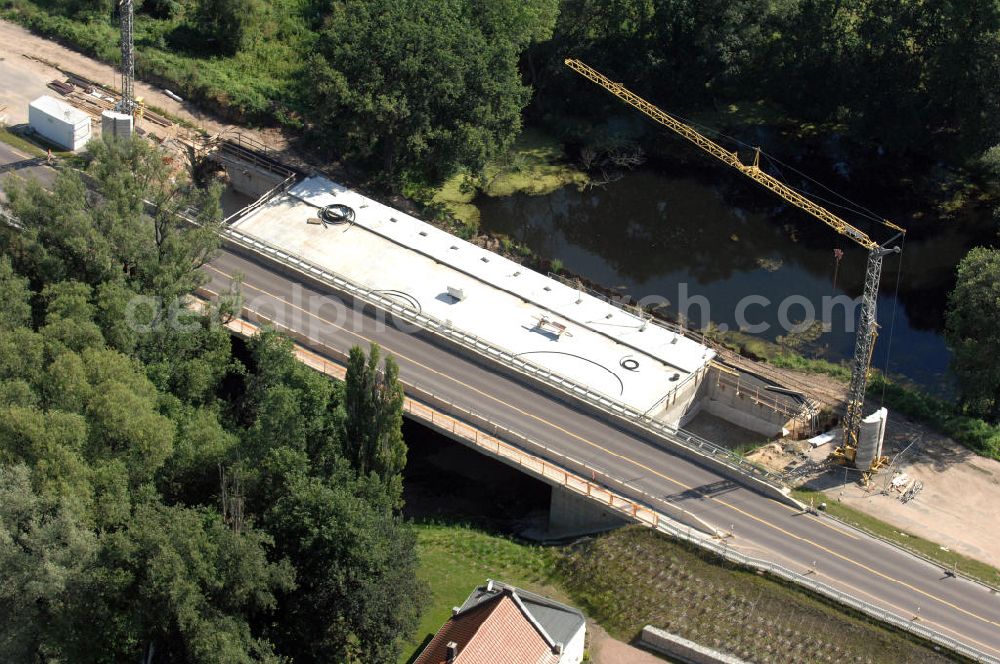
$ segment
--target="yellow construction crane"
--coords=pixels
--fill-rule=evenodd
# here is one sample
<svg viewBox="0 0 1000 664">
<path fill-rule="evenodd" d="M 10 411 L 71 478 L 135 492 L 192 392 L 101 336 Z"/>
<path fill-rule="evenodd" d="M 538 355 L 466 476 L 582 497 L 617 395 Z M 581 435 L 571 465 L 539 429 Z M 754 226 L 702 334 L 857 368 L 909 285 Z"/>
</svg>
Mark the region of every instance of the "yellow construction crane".
<svg viewBox="0 0 1000 664">
<path fill-rule="evenodd" d="M 620 99 L 776 194 L 788 202 L 805 211 L 869 251 L 860 321 L 852 364 L 852 372 L 845 417 L 842 445 L 830 456 L 838 462 L 855 465 L 865 392 L 878 328 L 876 316 L 877 298 L 883 259 L 888 254 L 901 252 L 900 246 L 888 247 L 904 235 L 906 230 L 884 219 L 881 223 L 897 233 L 889 240 L 881 244 L 872 239 L 869 235 L 784 184 L 759 168 L 760 151 L 758 147 L 752 164 L 744 164 L 735 151 L 729 151 L 700 133 L 579 60 L 566 59 L 565 64 L 579 74 L 607 90 Z M 859 469 L 865 472 L 876 470 L 885 461 L 884 457 L 875 459 L 870 467 Z"/>
</svg>

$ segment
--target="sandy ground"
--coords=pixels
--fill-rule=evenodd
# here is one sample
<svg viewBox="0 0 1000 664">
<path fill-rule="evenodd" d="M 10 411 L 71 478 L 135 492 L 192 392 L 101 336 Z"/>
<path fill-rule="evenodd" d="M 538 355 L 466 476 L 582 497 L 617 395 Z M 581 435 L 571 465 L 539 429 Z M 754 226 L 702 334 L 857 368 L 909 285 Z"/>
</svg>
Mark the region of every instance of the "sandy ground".
<svg viewBox="0 0 1000 664">
<path fill-rule="evenodd" d="M 598 624 L 588 620 L 589 650 L 593 664 L 662 664 L 667 660 L 659 657 L 649 652 L 613 638 Z"/>
<path fill-rule="evenodd" d="M 54 79 L 64 80 L 64 76 L 56 69 L 25 55 L 51 62 L 104 85 L 118 89 L 119 75 L 115 69 L 32 33 L 13 23 L 0 21 L 0 106 L 7 105 L 8 124 L 13 125 L 27 122 L 27 104 L 42 93 L 58 97 L 58 93 L 47 88 L 47 83 Z M 289 140 L 280 131 L 273 129 L 249 129 L 222 122 L 185 102 L 178 102 L 165 95 L 161 89 L 136 80 L 135 95 L 143 98 L 148 105 L 155 106 L 205 129 L 210 134 L 217 134 L 237 129 L 279 151 L 287 149 Z"/>
<path fill-rule="evenodd" d="M 923 488 L 910 502 L 902 503 L 899 492 L 891 491 L 888 496 L 880 493 L 892 476 L 887 473 L 875 479 L 871 493 L 866 491 L 849 477 L 845 486 L 843 471 L 836 470 L 810 482 L 809 486 L 825 490 L 829 496 L 910 533 L 937 543 L 942 546 L 1000 568 L 1000 530 L 996 526 L 1000 518 L 1000 462 L 976 455 L 948 438 L 935 433 L 903 417 L 890 414 L 889 428 L 885 443 L 886 453 L 890 458 L 913 436 L 918 436 L 918 442 L 900 462 L 897 469 L 923 484 Z M 814 455 L 820 458 L 829 452 L 829 445 L 817 449 Z"/>
</svg>

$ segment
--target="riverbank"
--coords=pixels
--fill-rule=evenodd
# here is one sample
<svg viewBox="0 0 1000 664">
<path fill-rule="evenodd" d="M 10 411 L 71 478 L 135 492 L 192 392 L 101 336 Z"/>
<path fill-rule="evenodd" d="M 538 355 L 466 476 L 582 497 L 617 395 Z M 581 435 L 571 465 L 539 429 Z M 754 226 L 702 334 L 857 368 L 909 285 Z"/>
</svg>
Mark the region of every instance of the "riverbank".
<svg viewBox="0 0 1000 664">
<path fill-rule="evenodd" d="M 567 185 L 583 187 L 590 181 L 589 176 L 569 160 L 562 145 L 556 139 L 537 130 L 528 128 L 519 135 L 509 153 L 503 159 L 490 162 L 481 174 L 473 176 L 465 172 L 456 173 L 439 187 L 410 191 L 411 197 L 422 201 L 429 207 L 438 207 L 475 233 L 479 232 L 480 212 L 474 201 L 480 196 L 502 197 L 520 193 L 531 195 L 545 195 Z"/>
</svg>

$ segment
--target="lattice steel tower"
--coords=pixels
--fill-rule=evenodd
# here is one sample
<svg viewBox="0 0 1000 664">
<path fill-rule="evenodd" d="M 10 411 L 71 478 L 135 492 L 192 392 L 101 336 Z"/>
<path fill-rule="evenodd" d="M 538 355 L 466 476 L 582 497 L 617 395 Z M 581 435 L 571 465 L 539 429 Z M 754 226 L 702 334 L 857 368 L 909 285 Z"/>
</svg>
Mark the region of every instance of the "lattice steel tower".
<svg viewBox="0 0 1000 664">
<path fill-rule="evenodd" d="M 894 232 L 893 238 L 881 244 L 862 231 L 765 172 L 759 166 L 760 150 L 757 148 L 753 164 L 743 164 L 737 153 L 726 149 L 679 120 L 579 60 L 567 59 L 564 63 L 570 68 L 710 154 L 754 180 L 762 186 L 823 222 L 837 232 L 869 250 L 860 319 L 852 365 L 852 373 L 844 422 L 842 444 L 830 456 L 838 462 L 855 465 L 859 444 L 859 437 L 863 416 L 864 399 L 877 332 L 877 300 L 883 262 L 886 255 L 901 252 L 901 245 L 894 245 L 905 234 L 905 230 L 888 220 L 875 219 L 882 225 Z M 866 468 L 859 468 L 866 474 L 877 471 L 888 460 L 884 457 L 878 457 Z"/>
<path fill-rule="evenodd" d="M 118 112 L 134 116 L 135 107 L 134 88 L 134 61 L 133 28 L 134 9 L 133 0 L 119 0 L 121 31 L 121 99 L 115 108 Z"/>
</svg>

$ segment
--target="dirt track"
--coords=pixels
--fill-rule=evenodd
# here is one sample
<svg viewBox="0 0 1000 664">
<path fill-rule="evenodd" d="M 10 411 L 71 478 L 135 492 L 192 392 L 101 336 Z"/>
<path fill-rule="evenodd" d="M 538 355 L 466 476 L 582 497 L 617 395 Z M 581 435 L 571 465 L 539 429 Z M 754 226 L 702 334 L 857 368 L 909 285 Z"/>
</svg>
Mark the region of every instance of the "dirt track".
<svg viewBox="0 0 1000 664">
<path fill-rule="evenodd" d="M 38 79 L 38 84 L 32 83 L 31 89 L 38 88 L 37 94 L 59 95 L 44 86 L 49 80 L 65 78 L 60 71 L 41 62 L 47 61 L 99 83 L 118 90 L 119 76 L 114 68 L 32 33 L 13 23 L 0 20 L 0 57 L 5 71 L 0 83 L 7 83 L 7 78 L 21 82 L 29 79 Z M 217 134 L 236 129 L 280 152 L 288 148 L 288 137 L 277 129 L 250 129 L 219 121 L 188 103 L 176 101 L 165 95 L 163 89 L 136 80 L 135 94 L 148 104 L 205 129 L 210 134 Z M 27 102 L 32 99 L 18 90 L 25 90 L 24 85 L 5 85 L 0 86 L 0 106 L 7 104 L 8 123 L 13 124 L 27 122 Z"/>
</svg>

